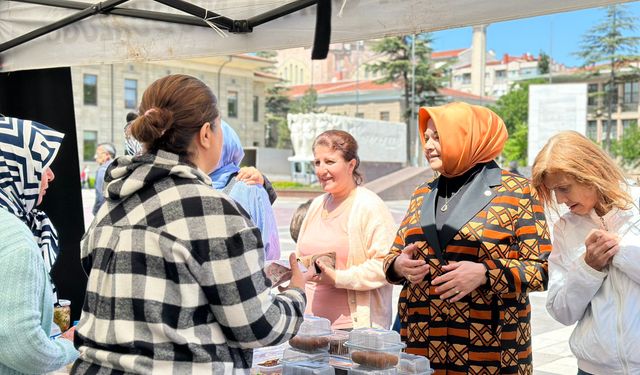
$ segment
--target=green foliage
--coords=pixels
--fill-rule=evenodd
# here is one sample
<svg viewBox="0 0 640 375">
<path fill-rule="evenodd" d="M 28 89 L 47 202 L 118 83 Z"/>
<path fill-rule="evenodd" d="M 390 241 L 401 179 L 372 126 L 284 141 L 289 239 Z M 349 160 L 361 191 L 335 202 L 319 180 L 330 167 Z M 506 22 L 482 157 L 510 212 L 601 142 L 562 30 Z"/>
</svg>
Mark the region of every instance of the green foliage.
<svg viewBox="0 0 640 375">
<path fill-rule="evenodd" d="M 539 55 L 538 66 L 538 70 L 539 74 L 549 74 L 550 70 L 550 57 L 545 52 L 541 51 L 540 51 Z"/>
<path fill-rule="evenodd" d="M 438 90 L 441 86 L 442 71 L 434 68 L 431 62 L 431 56 L 432 50 L 430 46 L 432 39 L 431 35 L 427 33 L 416 35 L 415 44 L 415 86 L 416 98 L 415 102 L 411 103 L 412 44 L 412 36 L 387 37 L 382 39 L 372 46 L 372 50 L 383 56 L 382 60 L 367 65 L 368 70 L 375 73 L 382 73 L 383 77 L 379 82 L 384 83 L 389 82 L 400 83 L 404 85 L 405 119 L 408 123 L 411 107 L 439 104 Z"/>
<path fill-rule="evenodd" d="M 619 64 L 623 62 L 636 59 L 638 46 L 640 42 L 640 37 L 623 35 L 627 32 L 632 32 L 636 30 L 637 18 L 629 14 L 626 7 L 622 5 L 611 5 L 606 7 L 606 14 L 603 20 L 589 29 L 583 37 L 580 46 L 580 50 L 574 54 L 583 60 L 585 66 L 595 65 L 601 63 L 610 63 Z"/>
<path fill-rule="evenodd" d="M 594 66 L 598 64 L 607 64 L 609 71 L 608 87 L 603 95 L 607 104 L 606 108 L 607 118 L 611 118 L 611 115 L 614 111 L 616 91 L 618 70 L 627 66 L 629 61 L 633 61 L 639 58 L 637 53 L 640 42 L 640 37 L 625 35 L 636 30 L 637 18 L 629 14 L 625 6 L 618 4 L 605 7 L 606 13 L 602 21 L 591 28 L 583 36 L 579 51 L 574 54 L 583 60 L 583 66 Z M 610 151 L 610 126 L 606 126 L 603 147 L 606 151 Z"/>
<path fill-rule="evenodd" d="M 321 190 L 318 185 L 312 186 L 314 185 L 306 185 L 298 182 L 286 181 L 273 181 L 272 186 L 277 190 Z"/>
<path fill-rule="evenodd" d="M 510 135 L 516 130 L 517 124 L 524 123 L 526 126 L 528 122 L 528 106 L 529 86 L 532 84 L 540 84 L 545 82 L 545 80 L 541 78 L 521 82 L 516 85 L 514 85 L 508 93 L 500 97 L 494 105 L 489 107 L 503 119 Z"/>
<path fill-rule="evenodd" d="M 281 86 L 275 86 L 268 89 L 265 105 L 266 109 L 267 133 L 266 142 L 266 147 L 291 148 L 290 133 L 287 126 L 286 117 L 291 105 L 289 97 L 284 94 L 285 88 Z"/>
<path fill-rule="evenodd" d="M 612 141 L 611 148 L 612 154 L 621 158 L 623 163 L 627 166 L 633 167 L 640 163 L 640 128 L 638 128 L 637 123 L 633 123 L 628 127 L 626 128 L 620 140 L 616 141 Z"/>
<path fill-rule="evenodd" d="M 503 152 L 503 156 L 510 161 L 517 161 L 521 165 L 527 165 L 528 141 L 528 126 L 526 122 L 518 122 L 515 126 L 506 143 Z"/>
<path fill-rule="evenodd" d="M 316 113 L 320 112 L 318 105 L 318 98 L 317 91 L 311 85 L 307 90 L 303 96 L 299 99 L 291 103 L 290 113 Z"/>
</svg>

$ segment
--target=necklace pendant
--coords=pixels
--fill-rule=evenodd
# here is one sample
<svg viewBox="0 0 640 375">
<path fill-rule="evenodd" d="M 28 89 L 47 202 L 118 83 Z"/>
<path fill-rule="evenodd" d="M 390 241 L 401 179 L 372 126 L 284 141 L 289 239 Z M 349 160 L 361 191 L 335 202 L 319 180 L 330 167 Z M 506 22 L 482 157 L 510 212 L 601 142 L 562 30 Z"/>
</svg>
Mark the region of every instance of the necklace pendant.
<svg viewBox="0 0 640 375">
<path fill-rule="evenodd" d="M 448 207 L 448 203 L 445 203 L 441 208 L 440 210 L 443 212 L 447 211 Z"/>
</svg>

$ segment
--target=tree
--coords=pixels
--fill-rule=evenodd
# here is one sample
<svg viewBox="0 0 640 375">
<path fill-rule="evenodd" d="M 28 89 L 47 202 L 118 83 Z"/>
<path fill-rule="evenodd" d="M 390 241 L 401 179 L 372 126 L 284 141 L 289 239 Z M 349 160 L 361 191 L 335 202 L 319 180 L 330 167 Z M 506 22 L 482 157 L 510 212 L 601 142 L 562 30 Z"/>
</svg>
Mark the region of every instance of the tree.
<svg viewBox="0 0 640 375">
<path fill-rule="evenodd" d="M 640 127 L 639 129 L 635 122 L 625 129 L 621 139 L 618 141 L 614 140 L 611 145 L 612 154 L 621 158 L 624 165 L 632 168 L 640 165 Z"/>
<path fill-rule="evenodd" d="M 541 75 L 545 75 L 550 73 L 550 57 L 545 52 L 541 51 L 540 51 L 539 55 L 538 64 L 538 73 Z"/>
<path fill-rule="evenodd" d="M 583 66 L 594 66 L 598 64 L 608 64 L 609 76 L 605 91 L 607 118 L 603 148 L 609 153 L 611 144 L 610 134 L 611 130 L 614 98 L 617 93 L 617 86 L 616 77 L 619 70 L 628 65 L 629 60 L 638 60 L 637 51 L 640 38 L 635 36 L 625 36 L 624 34 L 636 30 L 637 17 L 631 16 L 623 5 L 611 5 L 606 7 L 606 14 L 602 22 L 593 26 L 583 37 L 580 50 L 574 54 L 583 60 Z"/>
<path fill-rule="evenodd" d="M 514 131 L 510 133 L 509 137 L 504 147 L 503 156 L 510 161 L 517 161 L 519 165 L 527 165 L 528 143 L 528 124 L 525 122 L 519 122 L 515 124 Z"/>
<path fill-rule="evenodd" d="M 283 93 L 287 90 L 285 87 L 277 85 L 267 90 L 266 103 L 265 102 L 266 112 L 266 117 L 267 121 L 265 142 L 267 147 L 287 148 L 291 148 L 290 133 L 288 129 L 286 117 L 291 105 L 289 97 Z"/>
<path fill-rule="evenodd" d="M 522 164 L 526 164 L 527 160 L 528 140 L 528 108 L 529 86 L 532 84 L 538 84 L 546 82 L 541 78 L 521 82 L 513 86 L 508 93 L 500 97 L 496 103 L 489 107 L 504 120 L 510 137 L 505 145 L 504 153 L 504 157 L 510 161 L 515 160 Z"/>
<path fill-rule="evenodd" d="M 310 86 L 302 97 L 291 104 L 290 113 L 316 113 L 320 112 L 318 105 L 318 97 L 317 92 L 313 86 Z"/>
<path fill-rule="evenodd" d="M 425 105 L 434 105 L 439 103 L 438 90 L 441 85 L 442 73 L 431 65 L 431 51 L 430 44 L 432 40 L 430 33 L 423 33 L 414 37 L 410 36 L 387 37 L 382 39 L 373 45 L 372 49 L 382 55 L 382 59 L 374 63 L 367 64 L 367 69 L 375 73 L 382 73 L 383 77 L 378 83 L 392 82 L 401 84 L 403 88 L 404 104 L 405 111 L 404 116 L 407 127 L 407 157 L 409 161 L 414 160 L 415 150 L 411 141 L 417 139 L 417 128 L 413 126 L 410 117 L 411 109 Z M 415 62 L 415 99 L 412 101 L 412 80 L 413 62 Z M 416 60 L 411 60 L 414 55 Z"/>
</svg>

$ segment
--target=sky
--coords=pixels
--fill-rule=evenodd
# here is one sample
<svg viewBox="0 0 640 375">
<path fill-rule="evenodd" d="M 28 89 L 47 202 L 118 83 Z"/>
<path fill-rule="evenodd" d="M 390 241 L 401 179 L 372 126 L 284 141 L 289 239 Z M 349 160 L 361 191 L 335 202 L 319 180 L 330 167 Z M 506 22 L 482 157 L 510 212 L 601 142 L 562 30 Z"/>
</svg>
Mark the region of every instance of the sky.
<svg viewBox="0 0 640 375">
<path fill-rule="evenodd" d="M 580 66 L 583 62 L 571 54 L 578 51 L 583 36 L 592 26 L 602 21 L 606 13 L 603 8 L 594 8 L 585 10 L 555 14 L 492 24 L 487 27 L 487 49 L 495 52 L 497 58 L 501 58 L 506 52 L 512 55 L 520 55 L 527 52 L 537 56 L 541 50 L 550 55 L 555 61 L 570 66 Z M 435 32 L 432 34 L 434 38 L 433 47 L 434 51 L 438 51 L 470 47 L 472 34 L 471 27 L 466 27 Z M 639 18 L 639 26 L 635 33 L 640 36 L 640 0 L 626 4 L 626 8 L 629 14 Z"/>
</svg>

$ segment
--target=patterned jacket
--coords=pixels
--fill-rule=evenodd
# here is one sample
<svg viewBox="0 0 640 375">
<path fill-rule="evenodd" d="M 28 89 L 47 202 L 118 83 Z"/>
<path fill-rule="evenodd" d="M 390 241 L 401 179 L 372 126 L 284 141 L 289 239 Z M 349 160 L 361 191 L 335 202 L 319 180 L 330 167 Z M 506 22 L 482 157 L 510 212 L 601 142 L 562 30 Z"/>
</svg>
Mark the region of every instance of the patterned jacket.
<svg viewBox="0 0 640 375">
<path fill-rule="evenodd" d="M 212 189 L 210 178 L 200 171 L 178 161 L 177 155 L 160 151 L 156 154 L 117 158 L 107 172 L 108 197 L 82 241 L 81 256 L 89 279 L 81 319 L 76 332 L 76 346 L 81 353 L 71 373 L 113 373 L 117 371 L 142 374 L 225 374 L 252 367 L 252 348 L 278 344 L 287 340 L 296 333 L 303 319 L 305 296 L 301 290 L 290 290 L 273 297 L 263 269 L 264 256 L 259 232 L 227 196 Z"/>
<path fill-rule="evenodd" d="M 528 180 L 500 169 L 495 163 L 491 162 L 485 166 L 472 181 L 443 227 L 446 242 L 440 245 L 435 228 L 435 198 L 437 194 L 437 180 L 419 186 L 414 192 L 406 215 L 402 222 L 390 254 L 384 261 L 388 281 L 397 284 L 404 284 L 399 300 L 402 339 L 407 345 L 407 352 L 428 357 L 437 375 L 448 374 L 532 374 L 532 364 L 529 292 L 546 290 L 547 284 L 547 259 L 551 249 L 549 234 L 542 207 L 531 191 Z M 442 274 L 442 262 L 463 261 L 482 262 L 487 269 L 488 282 L 454 304 L 441 299 L 429 281 Z M 393 279 L 390 267 L 403 248 L 412 243 L 417 243 L 419 248 L 417 258 L 426 260 L 432 268 L 422 283 L 412 285 L 404 279 Z"/>
</svg>

